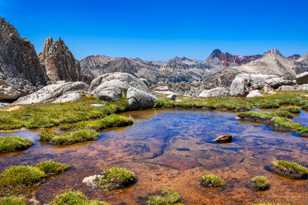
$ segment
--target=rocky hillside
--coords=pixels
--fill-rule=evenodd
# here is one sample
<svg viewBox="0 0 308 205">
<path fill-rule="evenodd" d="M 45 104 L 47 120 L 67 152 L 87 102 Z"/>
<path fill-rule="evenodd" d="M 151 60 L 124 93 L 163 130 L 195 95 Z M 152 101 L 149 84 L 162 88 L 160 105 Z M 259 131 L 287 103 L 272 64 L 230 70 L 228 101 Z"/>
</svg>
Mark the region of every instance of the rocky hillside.
<svg viewBox="0 0 308 205">
<path fill-rule="evenodd" d="M 0 40 L 1 44 L 0 49 L 0 100 L 12 100 L 16 99 L 21 96 L 34 91 L 39 87 L 45 85 L 47 82 L 47 78 L 43 67 L 41 66 L 37 55 L 32 44 L 27 40 L 21 37 L 18 33 L 15 28 L 2 18 L 0 18 Z"/>
<path fill-rule="evenodd" d="M 49 81 L 53 82 L 61 80 L 68 81 L 76 81 L 81 80 L 81 71 L 79 63 L 74 57 L 73 55 L 65 44 L 63 40 L 61 39 L 55 41 L 51 38 L 48 38 L 45 42 L 43 51 L 40 55 L 40 60 L 42 64 L 45 68 Z"/>
<path fill-rule="evenodd" d="M 296 70 L 297 73 L 307 72 L 308 70 L 308 54 L 304 55 L 295 60 Z"/>
</svg>

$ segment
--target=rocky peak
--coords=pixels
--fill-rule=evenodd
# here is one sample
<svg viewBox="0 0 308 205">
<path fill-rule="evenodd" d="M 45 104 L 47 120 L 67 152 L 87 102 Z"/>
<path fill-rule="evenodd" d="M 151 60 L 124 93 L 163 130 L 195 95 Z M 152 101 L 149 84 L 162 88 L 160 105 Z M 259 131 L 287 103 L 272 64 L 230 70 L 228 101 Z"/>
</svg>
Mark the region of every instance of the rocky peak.
<svg viewBox="0 0 308 205">
<path fill-rule="evenodd" d="M 43 51 L 40 55 L 40 61 L 45 67 L 49 80 L 54 82 L 55 81 L 63 80 L 66 81 L 77 81 L 81 79 L 81 71 L 79 63 L 74 57 L 73 55 L 62 39 L 59 39 L 55 41 L 51 38 L 48 38 L 45 42 Z"/>
<path fill-rule="evenodd" d="M 21 38 L 14 26 L 10 25 L 4 18 L 0 18 L 0 76 L 1 84 L 2 88 L 0 88 L 0 99 L 8 99 L 10 100 L 33 91 L 38 87 L 42 86 L 46 84 L 46 75 L 44 70 L 40 65 L 38 57 L 32 44 L 28 40 Z M 19 95 L 10 96 L 1 94 L 3 86 L 8 90 L 15 90 L 13 91 Z"/>
<path fill-rule="evenodd" d="M 264 54 L 270 56 L 274 57 L 279 56 L 283 56 L 280 51 L 276 48 L 273 48 L 271 49 Z"/>
</svg>

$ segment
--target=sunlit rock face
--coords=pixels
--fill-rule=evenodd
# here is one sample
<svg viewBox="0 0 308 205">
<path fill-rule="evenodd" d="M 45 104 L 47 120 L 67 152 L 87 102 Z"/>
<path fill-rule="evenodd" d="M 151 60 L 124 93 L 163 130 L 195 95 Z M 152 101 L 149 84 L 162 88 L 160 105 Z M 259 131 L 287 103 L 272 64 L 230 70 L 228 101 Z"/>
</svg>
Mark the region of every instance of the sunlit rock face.
<svg viewBox="0 0 308 205">
<path fill-rule="evenodd" d="M 15 28 L 4 19 L 0 18 L 0 85 L 0 100 L 13 100 L 19 97 L 34 91 L 38 88 L 46 84 L 47 80 L 44 69 L 40 64 L 40 63 L 33 46 L 29 41 L 25 39 L 20 36 Z"/>
<path fill-rule="evenodd" d="M 54 41 L 52 38 L 48 38 L 45 42 L 43 51 L 40 55 L 40 60 L 42 64 L 45 67 L 48 78 L 51 82 L 62 80 L 67 81 L 76 81 L 81 80 L 81 71 L 79 63 L 75 58 L 62 39 Z"/>
</svg>

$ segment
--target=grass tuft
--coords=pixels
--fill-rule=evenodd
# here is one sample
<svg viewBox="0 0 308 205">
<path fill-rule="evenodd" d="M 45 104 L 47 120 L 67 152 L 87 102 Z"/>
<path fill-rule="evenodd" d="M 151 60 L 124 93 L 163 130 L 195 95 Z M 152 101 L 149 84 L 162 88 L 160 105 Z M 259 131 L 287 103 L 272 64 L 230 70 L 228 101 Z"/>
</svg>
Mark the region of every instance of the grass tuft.
<svg viewBox="0 0 308 205">
<path fill-rule="evenodd" d="M 3 137 L 0 137 L 0 152 L 11 152 L 20 150 L 24 150 L 28 148 L 33 144 L 32 141 L 27 139 L 23 137 L 17 136 L 7 136 Z"/>
<path fill-rule="evenodd" d="M 268 177 L 262 176 L 256 176 L 254 177 L 253 177 L 250 181 L 254 189 L 259 190 L 257 191 L 261 191 L 268 190 L 270 188 L 270 184 L 267 178 Z"/>
<path fill-rule="evenodd" d="M 0 205 L 26 205 L 26 202 L 24 198 L 23 197 L 15 196 L 7 196 L 9 197 L 4 197 L 0 198 Z"/>
<path fill-rule="evenodd" d="M 37 164 L 36 167 L 43 171 L 43 172 L 49 176 L 53 175 L 57 175 L 66 171 L 70 168 L 70 166 L 66 164 L 62 163 L 52 160 L 47 160 L 49 161 L 44 161 Z"/>
<path fill-rule="evenodd" d="M 51 130 L 43 129 L 40 135 L 40 140 L 44 142 L 47 142 L 51 144 L 58 145 L 68 145 L 83 142 L 89 141 L 93 141 L 97 139 L 99 137 L 99 133 L 95 131 L 88 129 L 82 129 L 64 133 L 62 134 L 57 134 L 51 131 Z"/>
<path fill-rule="evenodd" d="M 272 167 L 274 172 L 283 176 L 285 176 L 289 178 L 300 179 L 307 179 L 308 177 L 308 168 L 301 165 L 295 162 L 284 160 L 274 160 L 272 163 Z"/>
<path fill-rule="evenodd" d="M 82 192 L 76 191 L 66 191 L 68 192 L 64 192 L 56 196 L 54 200 L 51 203 L 51 205 L 109 205 L 109 203 L 103 201 L 93 200 L 89 200 Z"/>
<path fill-rule="evenodd" d="M 201 185 L 205 187 L 221 187 L 225 185 L 225 183 L 223 179 L 222 179 L 218 176 L 211 174 L 206 174 L 201 177 Z"/>
<path fill-rule="evenodd" d="M 158 194 L 149 196 L 147 201 L 147 205 L 184 205 L 182 198 L 180 194 L 174 191 L 168 190 L 163 190 Z"/>
<path fill-rule="evenodd" d="M 103 171 L 100 177 L 97 177 L 96 182 L 100 188 L 101 187 L 104 190 L 111 190 L 123 188 L 127 187 L 136 183 L 137 179 L 135 173 L 125 168 L 117 167 L 113 167 Z"/>
</svg>

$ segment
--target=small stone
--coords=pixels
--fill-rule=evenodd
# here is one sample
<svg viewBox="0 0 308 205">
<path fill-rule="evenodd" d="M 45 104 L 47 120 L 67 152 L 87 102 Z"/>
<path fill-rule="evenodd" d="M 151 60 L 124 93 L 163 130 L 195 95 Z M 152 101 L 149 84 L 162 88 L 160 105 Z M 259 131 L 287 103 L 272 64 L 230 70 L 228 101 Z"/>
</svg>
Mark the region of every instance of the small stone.
<svg viewBox="0 0 308 205">
<path fill-rule="evenodd" d="M 225 135 L 221 135 L 216 138 L 215 139 L 214 141 L 218 143 L 228 143 L 232 142 L 232 137 L 233 139 L 232 135 L 228 134 L 223 134 Z"/>
<path fill-rule="evenodd" d="M 246 97 L 248 98 L 259 97 L 263 96 L 259 90 L 253 90 L 249 92 L 249 93 Z"/>
<path fill-rule="evenodd" d="M 89 176 L 84 178 L 82 181 L 82 183 L 86 184 L 88 186 L 93 188 L 97 187 L 96 180 L 98 178 L 102 176 L 100 175 L 92 175 L 94 176 Z"/>
<path fill-rule="evenodd" d="M 169 99 L 175 101 L 177 96 L 175 94 L 171 94 L 166 97 Z"/>
</svg>

